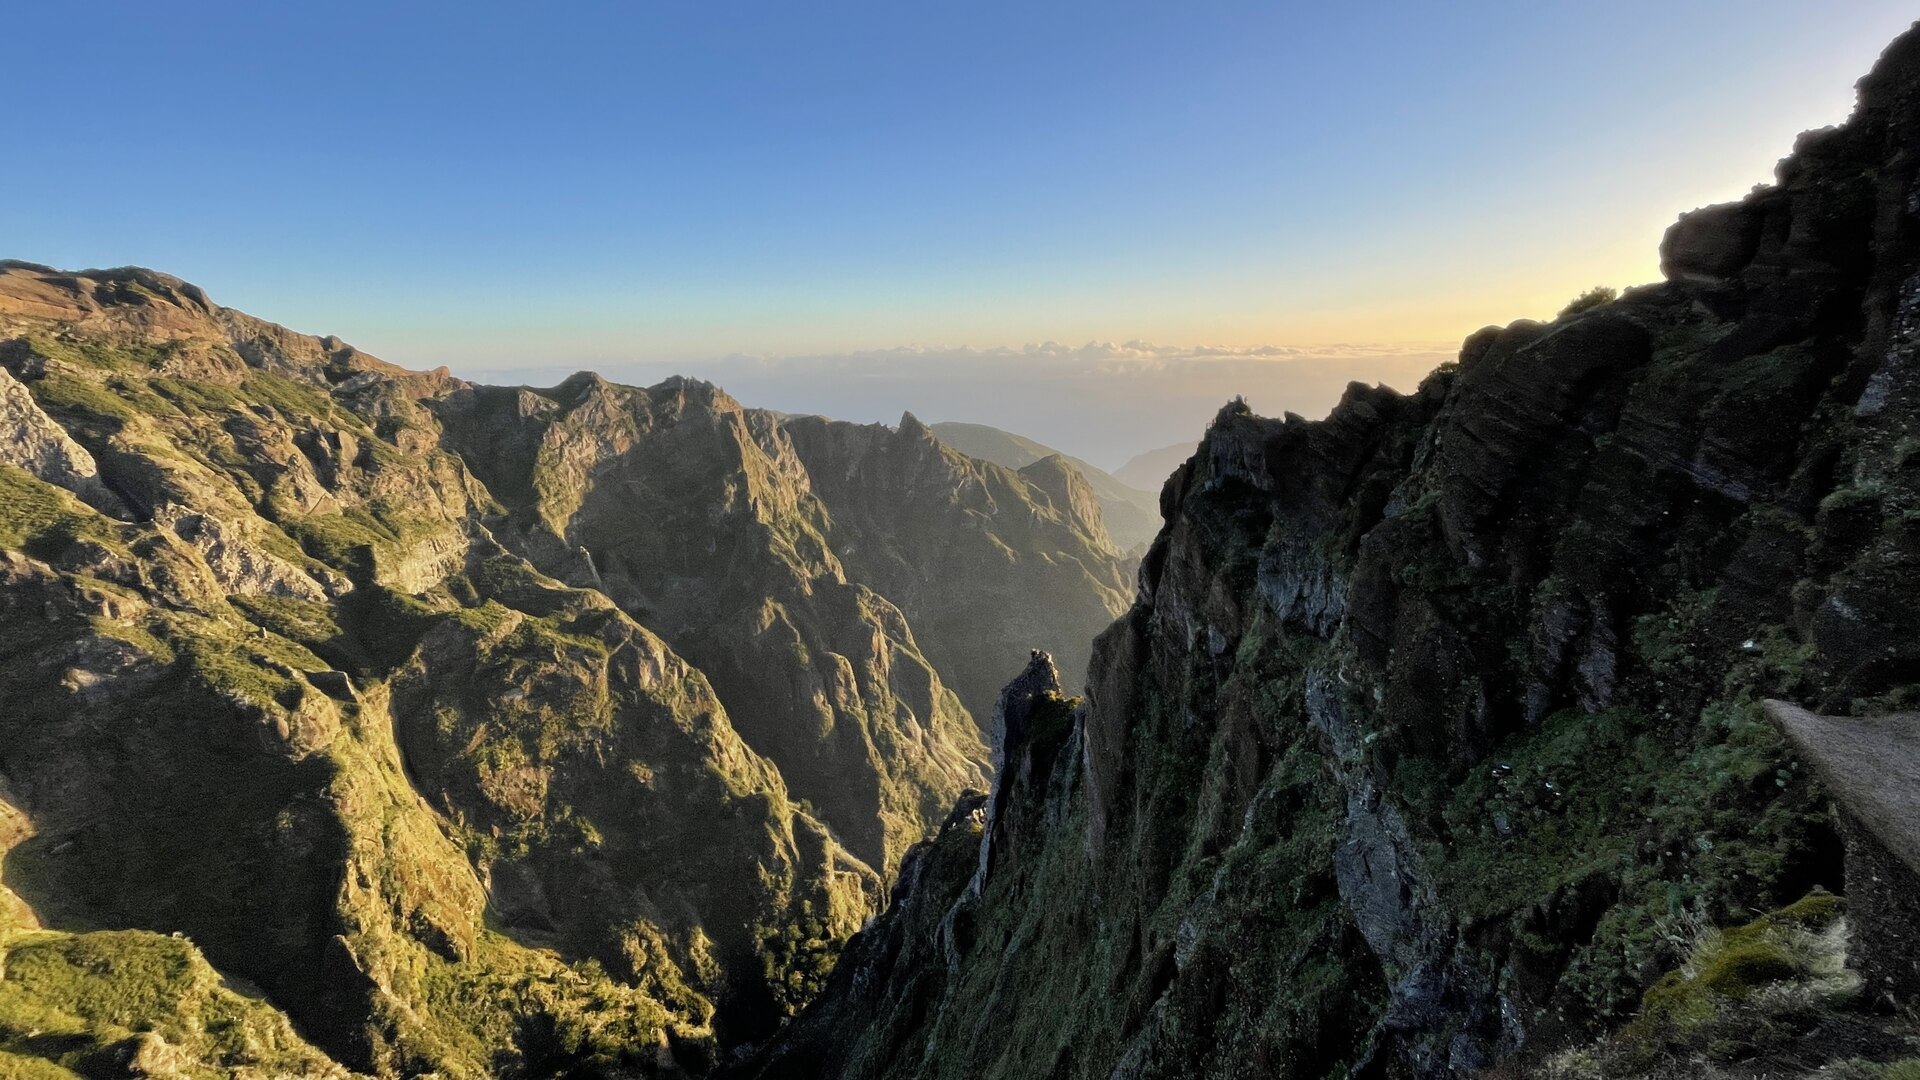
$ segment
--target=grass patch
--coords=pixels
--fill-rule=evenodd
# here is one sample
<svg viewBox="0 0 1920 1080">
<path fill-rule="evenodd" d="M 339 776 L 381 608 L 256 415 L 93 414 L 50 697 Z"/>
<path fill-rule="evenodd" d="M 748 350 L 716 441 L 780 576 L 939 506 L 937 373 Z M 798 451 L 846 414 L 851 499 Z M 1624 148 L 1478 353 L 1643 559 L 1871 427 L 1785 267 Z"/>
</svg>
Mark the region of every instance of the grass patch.
<svg viewBox="0 0 1920 1080">
<path fill-rule="evenodd" d="M 268 1005 L 234 994 L 188 940 L 142 931 L 101 931 L 79 935 L 39 932 L 18 937 L 0 951 L 0 1076 L 32 1078 L 98 1074 L 113 1056 L 137 1051 L 140 1037 L 163 1040 L 184 1076 L 230 1075 L 234 1068 L 250 1067 L 272 1075 L 323 1076 L 332 1064 L 297 1037 L 287 1020 Z"/>
<path fill-rule="evenodd" d="M 116 373 L 138 373 L 154 369 L 162 365 L 182 347 L 179 343 L 171 342 L 155 345 L 136 343 L 112 345 L 100 342 L 60 339 L 44 334 L 28 334 L 24 340 L 27 350 L 44 359 L 72 366 Z"/>
<path fill-rule="evenodd" d="M 1441 814 L 1448 847 L 1430 839 L 1427 855 L 1444 897 L 1469 920 L 1510 922 L 1524 938 L 1526 912 L 1575 891 L 1610 897 L 1588 940 L 1564 954 L 1566 1006 L 1597 1026 L 1622 1018 L 1638 1004 L 1648 973 L 1670 967 L 1687 953 L 1695 924 L 1729 919 L 1738 897 L 1779 903 L 1778 889 L 1807 887 L 1791 860 L 1796 840 L 1821 822 L 1821 801 L 1754 704 L 1746 700 L 1709 704 L 1695 724 L 1676 728 L 1677 718 L 1623 708 L 1590 715 L 1571 710 L 1550 716 L 1537 731 L 1517 734 L 1451 789 Z M 1762 969 L 1729 967 L 1728 979 Z"/>
<path fill-rule="evenodd" d="M 430 962 L 422 972 L 417 990 L 431 1024 L 429 1035 L 471 1061 L 492 1063 L 508 1047 L 520 1051 L 525 1075 L 599 1075 L 598 1069 L 630 1069 L 649 1063 L 669 1021 L 665 1008 L 640 991 L 611 981 L 594 963 L 569 966 L 546 954 L 527 949 L 496 933 L 482 932 L 473 959 L 465 963 Z"/>
<path fill-rule="evenodd" d="M 282 529 L 297 542 L 310 557 L 358 578 L 370 577 L 373 571 L 374 552 L 378 545 L 395 543 L 395 537 L 362 512 L 351 511 L 341 514 L 313 515 L 281 522 Z"/>
<path fill-rule="evenodd" d="M 17 466 L 0 461 L 0 547 L 22 551 L 40 558 L 54 558 L 76 541 L 89 540 L 123 553 L 116 526 L 63 489 L 41 480 Z"/>
<path fill-rule="evenodd" d="M 1657 1060 L 1704 1057 L 1727 1062 L 1753 1055 L 1812 1028 L 1823 1011 L 1846 1004 L 1857 994 L 1859 979 L 1845 968 L 1844 901 L 1817 891 L 1794 904 L 1736 928 L 1703 932 L 1682 967 L 1665 975 L 1646 992 L 1639 1012 L 1604 1054 L 1629 1071 L 1643 1069 Z"/>
</svg>

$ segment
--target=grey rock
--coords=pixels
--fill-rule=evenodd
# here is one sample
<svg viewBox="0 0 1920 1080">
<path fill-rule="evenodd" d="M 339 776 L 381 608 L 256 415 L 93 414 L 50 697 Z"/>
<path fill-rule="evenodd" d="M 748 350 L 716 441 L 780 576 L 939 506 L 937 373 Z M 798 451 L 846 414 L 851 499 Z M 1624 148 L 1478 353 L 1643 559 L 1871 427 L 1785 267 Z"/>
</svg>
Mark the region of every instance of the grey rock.
<svg viewBox="0 0 1920 1080">
<path fill-rule="evenodd" d="M 127 517 L 126 505 L 102 482 L 95 458 L 37 404 L 28 388 L 5 369 L 0 367 L 0 460 L 19 466 L 40 479 L 73 492 L 90 505 L 113 516 Z"/>
</svg>

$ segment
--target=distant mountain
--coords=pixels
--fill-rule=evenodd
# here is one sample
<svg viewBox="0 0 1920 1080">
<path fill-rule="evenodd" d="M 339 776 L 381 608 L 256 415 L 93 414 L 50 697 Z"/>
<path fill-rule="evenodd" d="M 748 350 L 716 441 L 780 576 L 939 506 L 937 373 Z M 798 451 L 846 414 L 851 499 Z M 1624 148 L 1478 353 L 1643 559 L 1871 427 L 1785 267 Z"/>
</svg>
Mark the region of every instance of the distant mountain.
<svg viewBox="0 0 1920 1080">
<path fill-rule="evenodd" d="M 1195 450 L 1195 441 L 1185 441 L 1138 454 L 1112 474 L 1117 481 L 1131 487 L 1152 492 L 1157 503 L 1158 493 L 1171 473 L 1185 463 Z"/>
<path fill-rule="evenodd" d="M 800 416 L 782 426 L 832 521 L 831 541 L 849 575 L 875 588 L 899 606 L 913 627 L 919 646 L 977 720 L 987 723 L 1007 673 L 1024 667 L 1034 643 L 1057 642 L 1054 653 L 1069 686 L 1082 683 L 1094 637 L 1131 603 L 1134 565 L 1121 559 L 1101 525 L 1102 509 L 1082 476 L 1055 454 L 1016 470 L 956 451 L 908 413 L 895 429 Z"/>
<path fill-rule="evenodd" d="M 1084 461 L 1026 437 L 986 425 L 957 422 L 944 422 L 928 425 L 935 435 L 946 445 L 972 457 L 1017 470 L 1049 457 L 1059 457 L 1079 473 L 1095 494 L 1110 538 L 1123 552 L 1149 542 L 1161 527 L 1158 503 L 1159 479 L 1152 486 L 1131 484 Z"/>
</svg>

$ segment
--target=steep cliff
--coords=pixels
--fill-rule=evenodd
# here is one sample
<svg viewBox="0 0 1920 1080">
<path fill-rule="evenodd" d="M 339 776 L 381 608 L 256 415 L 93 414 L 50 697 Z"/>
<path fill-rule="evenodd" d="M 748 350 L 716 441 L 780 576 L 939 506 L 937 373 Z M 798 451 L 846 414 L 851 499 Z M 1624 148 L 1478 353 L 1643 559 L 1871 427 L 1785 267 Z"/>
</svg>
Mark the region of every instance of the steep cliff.
<svg viewBox="0 0 1920 1080">
<path fill-rule="evenodd" d="M 74 454 L 0 463 L 0 594 L 7 672 L 0 684 L 0 774 L 29 832 L 6 855 L 3 880 L 35 921 L 60 929 L 135 928 L 185 933 L 220 970 L 247 977 L 341 1063 L 367 1072 L 536 1073 L 576 1062 L 696 1068 L 716 1041 L 755 1032 L 797 1002 L 878 893 L 878 878 L 790 802 L 777 770 L 740 741 L 703 676 L 597 594 L 563 587 L 499 547 L 481 521 L 493 503 L 411 400 L 451 386 L 206 305 L 189 286 L 137 270 L 76 277 L 16 266 L 4 272 L 9 366 L 46 422 L 86 449 L 111 500 L 74 481 Z"/>
<path fill-rule="evenodd" d="M 1846 126 L 1804 135 L 1771 187 L 1683 217 L 1662 245 L 1666 281 L 1554 321 L 1485 329 L 1412 396 L 1354 385 L 1326 421 L 1260 418 L 1231 403 L 1161 494 L 1167 525 L 1144 560 L 1138 602 L 1095 646 L 1084 698 L 1070 713 L 1042 657 L 1006 692 L 996 728 L 997 788 L 976 814 L 972 800 L 904 863 L 889 911 L 849 944 L 827 990 L 741 1073 L 770 1077 L 1462 1076 L 1502 1061 L 1528 1075 L 1547 1052 L 1588 1040 L 1631 1017 L 1662 972 L 1697 961 L 1646 1003 L 1648 1024 L 1718 962 L 1695 945 L 1818 888 L 1845 889 L 1822 794 L 1760 714 L 1761 697 L 1789 697 L 1829 711 L 1883 710 L 1920 698 L 1920 30 L 1888 49 Z M 1720 1036 L 1676 1076 L 1809 1034 L 1791 1018 Z M 1814 902 L 1727 932 L 1746 949 L 1817 934 L 1832 909 Z M 1810 1069 L 1870 1043 L 1828 1037 L 1791 1059 Z"/>
</svg>

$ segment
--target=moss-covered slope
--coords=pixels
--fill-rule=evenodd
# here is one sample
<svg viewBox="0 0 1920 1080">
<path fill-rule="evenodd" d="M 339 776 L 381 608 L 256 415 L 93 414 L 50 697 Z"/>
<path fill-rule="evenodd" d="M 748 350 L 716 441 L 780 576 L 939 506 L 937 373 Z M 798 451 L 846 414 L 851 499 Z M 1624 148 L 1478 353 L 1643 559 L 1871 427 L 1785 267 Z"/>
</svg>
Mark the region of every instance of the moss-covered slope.
<svg viewBox="0 0 1920 1080">
<path fill-rule="evenodd" d="M 1920 32 L 1889 48 L 1846 127 L 1806 135 L 1778 178 L 1741 203 L 1688 214 L 1666 237 L 1666 281 L 1547 323 L 1488 328 L 1412 396 L 1354 386 L 1327 421 L 1268 420 L 1230 404 L 1162 495 L 1169 522 L 1143 563 L 1140 601 L 1095 647 L 1085 702 L 1060 746 L 1014 740 L 971 866 L 957 828 L 911 860 L 888 914 L 852 942 L 826 993 L 743 1073 L 771 1077 L 955 1077 L 1432 1076 L 1546 1069 L 1545 1055 L 1625 1022 L 1659 979 L 1691 954 L 1701 927 L 1741 925 L 1818 887 L 1844 888 L 1823 796 L 1759 714 L 1760 696 L 1785 696 L 1837 711 L 1896 707 L 1920 691 L 1920 178 Z"/>
</svg>

